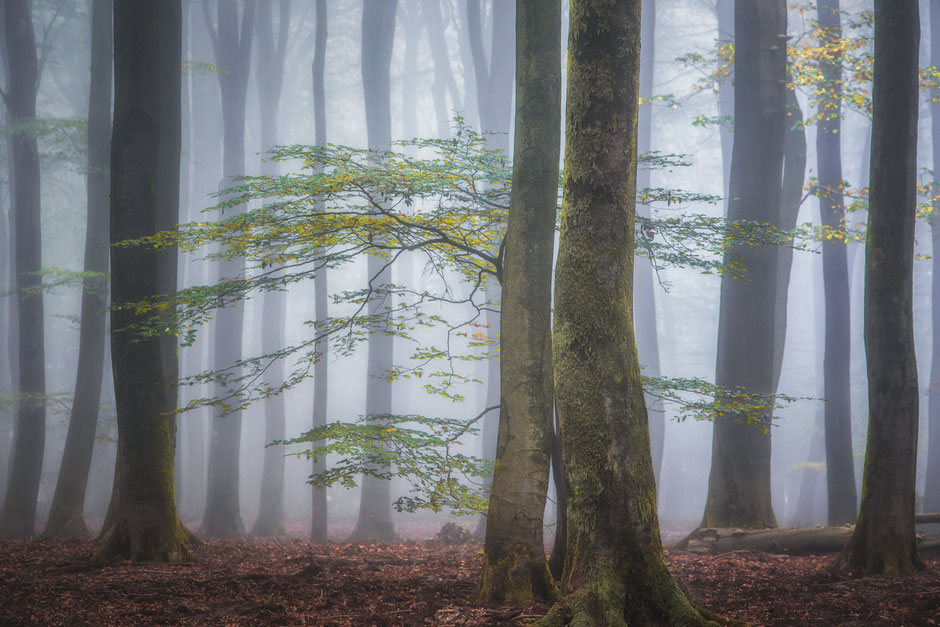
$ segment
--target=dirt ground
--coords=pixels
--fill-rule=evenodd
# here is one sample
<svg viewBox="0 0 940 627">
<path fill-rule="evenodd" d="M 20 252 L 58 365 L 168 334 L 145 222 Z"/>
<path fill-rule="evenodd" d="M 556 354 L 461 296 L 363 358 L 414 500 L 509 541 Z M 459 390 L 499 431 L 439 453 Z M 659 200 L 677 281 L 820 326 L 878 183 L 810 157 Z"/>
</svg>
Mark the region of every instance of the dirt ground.
<svg viewBox="0 0 940 627">
<path fill-rule="evenodd" d="M 95 547 L 91 541 L 42 541 L 0 542 L 0 625 L 516 625 L 529 623 L 546 612 L 547 606 L 535 605 L 522 608 L 473 608 L 466 603 L 481 561 L 479 545 L 454 545 L 414 541 L 399 545 L 313 544 L 304 541 L 208 542 L 193 548 L 199 562 L 176 564 L 116 564 L 91 569 L 86 560 Z M 739 552 L 713 556 L 672 553 L 667 556 L 673 573 L 695 602 L 727 616 L 758 625 L 940 625 L 940 562 L 932 559 L 929 570 L 916 576 L 890 579 L 836 577 L 825 570 L 832 556 L 782 556 L 751 552 Z"/>
</svg>

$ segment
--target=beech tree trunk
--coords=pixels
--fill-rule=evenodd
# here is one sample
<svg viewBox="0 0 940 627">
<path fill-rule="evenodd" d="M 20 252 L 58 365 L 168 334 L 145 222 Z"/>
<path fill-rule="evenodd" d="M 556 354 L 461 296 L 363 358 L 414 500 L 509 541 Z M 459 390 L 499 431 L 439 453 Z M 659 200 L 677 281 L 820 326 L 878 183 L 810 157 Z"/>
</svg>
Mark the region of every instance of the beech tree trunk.
<svg viewBox="0 0 940 627">
<path fill-rule="evenodd" d="M 785 124 L 786 40 L 786 6 L 783 0 L 756 3 L 738 0 L 735 4 L 735 126 L 729 194 L 728 219 L 749 219 L 779 225 Z M 737 247 L 727 253 L 725 262 L 741 258 L 748 277 L 744 280 L 728 276 L 722 277 L 716 376 L 717 385 L 770 396 L 773 392 L 776 285 L 779 253 L 773 246 L 753 248 Z M 770 410 L 755 424 L 745 423 L 740 415 L 727 415 L 715 420 L 708 494 L 702 526 L 773 527 L 777 525 L 771 505 L 770 482 Z"/>
<path fill-rule="evenodd" d="M 141 337 L 136 327 L 147 320 L 131 307 L 121 307 L 163 294 L 159 252 L 147 247 L 111 247 L 112 340 L 112 352 L 119 440 L 115 488 L 102 545 L 96 555 L 97 561 L 120 557 L 136 561 L 174 561 L 189 558 L 186 532 L 178 518 L 173 488 L 175 419 L 165 376 L 165 343 L 159 337 Z M 180 132 L 179 119 L 181 48 L 181 7 L 178 0 L 155 3 L 117 2 L 114 9 L 115 112 L 111 153 L 111 243 L 151 235 L 159 228 L 161 204 L 178 197 Z"/>
<path fill-rule="evenodd" d="M 934 214 L 930 221 L 933 246 L 931 260 L 932 271 L 931 300 L 931 320 L 933 332 L 932 336 L 930 385 L 928 395 L 928 435 L 927 466 L 925 480 L 924 511 L 940 511 L 940 221 Z M 935 173 L 935 180 L 940 179 L 940 89 L 933 89 L 931 107 L 931 136 L 933 152 L 933 169 Z M 940 0 L 930 0 L 930 25 L 931 65 L 940 65 Z M 940 211 L 940 200 L 933 204 L 934 211 Z"/>
<path fill-rule="evenodd" d="M 273 30 L 273 2 L 264 2 L 257 4 L 258 72 L 257 77 L 262 151 L 271 150 L 278 142 L 278 114 L 283 78 L 284 64 L 290 21 L 290 0 L 281 0 L 278 5 L 278 33 Z M 284 536 L 284 449 L 280 446 L 265 446 L 260 497 L 259 514 L 251 531 L 254 536 Z M 287 305 L 287 293 L 280 290 L 264 292 L 262 318 L 262 352 L 268 354 L 284 348 Z M 265 445 L 285 438 L 286 405 L 283 393 L 264 399 L 265 425 Z M 286 378 L 284 360 L 278 360 L 265 371 L 265 382 L 272 387 L 280 386 Z M 278 175 L 278 164 L 262 154 L 261 173 L 270 176 Z"/>
<path fill-rule="evenodd" d="M 74 395 L 67 436 L 58 478 L 44 535 L 51 537 L 83 538 L 89 535 L 84 519 L 84 504 L 88 477 L 92 459 L 98 420 L 104 364 L 105 330 L 107 315 L 107 282 L 100 278 L 86 278 L 83 283 L 78 365 Z M 91 7 L 91 72 L 89 98 L 88 131 L 87 211 L 84 256 L 84 271 L 103 274 L 108 272 L 108 232 L 110 201 L 111 86 L 112 78 L 112 0 L 94 0 Z"/>
<path fill-rule="evenodd" d="M 390 84 L 390 64 L 394 41 L 397 0 L 364 0 L 362 20 L 362 74 L 366 104 L 366 121 L 369 150 L 387 151 L 391 143 Z M 355 541 L 371 541 L 392 542 L 398 539 L 391 518 L 391 482 L 365 474 L 362 479 L 359 517 L 351 539 Z M 377 328 L 368 341 L 368 359 L 366 401 L 366 413 L 372 417 L 392 414 L 392 384 L 386 380 L 386 372 L 392 367 L 394 360 L 394 338 Z M 376 289 L 391 283 L 391 272 L 384 258 L 369 255 L 367 271 L 371 286 Z M 383 298 L 373 296 L 368 305 L 368 316 L 378 316 L 385 306 Z"/>
<path fill-rule="evenodd" d="M 601 0 L 575 0 L 571 3 L 566 120 L 565 174 L 560 243 L 555 276 L 554 373 L 566 478 L 569 489 L 567 554 L 562 582 L 567 596 L 540 623 L 544 625 L 697 624 L 703 617 L 688 601 L 666 568 L 660 539 L 648 425 L 632 318 L 637 103 L 640 62 L 640 0 L 612 3 Z"/>
<path fill-rule="evenodd" d="M 255 0 L 245 0 L 239 25 L 237 4 L 224 0 L 217 0 L 217 29 L 213 25 L 206 7 L 205 16 L 215 54 L 215 63 L 220 69 L 218 76 L 221 95 L 224 140 L 223 157 L 223 187 L 231 184 L 233 177 L 244 173 L 245 157 L 245 117 L 247 85 L 250 66 L 252 35 L 255 13 Z M 207 537 L 227 539 L 240 538 L 245 534 L 240 512 L 239 489 L 242 416 L 240 411 L 234 411 L 223 417 L 217 415 L 213 418 L 208 473 L 207 502 L 201 533 Z M 220 309 L 216 316 L 214 347 L 214 368 L 228 368 L 240 359 L 242 350 L 244 304 L 239 302 L 234 305 Z M 219 262 L 219 279 L 232 278 L 244 273 L 244 259 Z M 218 398 L 229 392 L 225 386 L 217 385 L 214 392 Z"/>
<path fill-rule="evenodd" d="M 560 142 L 560 40 L 561 0 L 516 0 L 516 108 L 513 176 L 502 280 L 500 385 L 501 391 L 498 441 L 495 470 L 491 487 L 484 550 L 484 564 L 472 599 L 477 603 L 522 605 L 535 600 L 551 600 L 557 593 L 545 556 L 542 521 L 548 487 L 553 431 L 553 391 L 551 361 L 551 293 Z"/>
<path fill-rule="evenodd" d="M 326 46 L 328 34 L 327 9 L 326 0 L 316 0 L 315 35 L 315 48 L 312 66 L 312 82 L 315 135 L 315 142 L 319 147 L 327 144 L 326 130 L 325 97 L 324 75 Z M 314 429 L 326 425 L 328 393 L 328 339 L 319 339 L 314 345 L 319 358 L 314 367 L 314 391 L 312 425 Z M 328 514 L 326 488 L 313 486 L 312 519 L 310 541 L 323 543 L 327 541 L 327 530 Z M 324 266 L 314 279 L 314 301 L 317 329 L 321 329 L 328 316 L 327 270 Z M 312 464 L 312 474 L 318 474 L 326 471 L 326 459 L 318 458 Z"/>
<path fill-rule="evenodd" d="M 914 511 L 919 395 L 914 343 L 912 291 L 917 159 L 919 9 L 917 3 L 903 3 L 875 0 L 872 149 L 868 232 L 866 246 L 864 328 L 869 394 L 869 425 L 860 510 L 854 533 L 844 551 L 834 563 L 834 568 L 875 574 L 906 575 L 925 567 L 918 553 L 914 533 Z"/>
<path fill-rule="evenodd" d="M 826 316 L 824 372 L 825 419 L 828 507 L 828 525 L 833 526 L 854 522 L 857 514 L 857 498 L 851 437 L 850 342 L 850 310 L 848 269 L 845 243 L 837 240 L 823 240 L 822 247 Z M 842 189 L 841 136 L 841 54 L 822 64 L 822 96 L 819 102 L 820 121 L 818 126 L 816 143 L 820 192 L 820 212 L 824 226 L 837 229 L 842 228 L 845 217 Z M 818 17 L 824 44 L 838 41 L 842 36 L 839 0 L 821 0 L 818 5 Z"/>
<path fill-rule="evenodd" d="M 13 209 L 15 260 L 15 287 L 17 291 L 18 359 L 17 376 L 20 399 L 17 404 L 10 470 L 0 518 L 0 538 L 33 536 L 37 500 L 44 454 L 46 417 L 43 294 L 37 288 L 42 281 L 38 271 L 42 268 L 40 172 L 37 143 L 30 127 L 36 116 L 36 98 L 38 71 L 30 4 L 29 0 L 10 0 L 3 3 L 5 39 L 8 62 L 8 91 L 4 98 L 10 123 L 24 125 L 26 130 L 12 134 L 13 186 Z"/>
</svg>

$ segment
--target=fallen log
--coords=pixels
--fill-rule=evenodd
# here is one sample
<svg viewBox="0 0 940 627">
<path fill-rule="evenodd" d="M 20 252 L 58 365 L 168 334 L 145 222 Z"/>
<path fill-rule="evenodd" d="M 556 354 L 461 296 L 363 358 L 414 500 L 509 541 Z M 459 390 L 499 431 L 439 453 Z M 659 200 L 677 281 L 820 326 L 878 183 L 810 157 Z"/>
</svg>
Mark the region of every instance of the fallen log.
<svg viewBox="0 0 940 627">
<path fill-rule="evenodd" d="M 844 548 L 850 537 L 853 529 L 850 525 L 841 527 L 817 527 L 813 528 L 749 530 L 737 528 L 703 528 L 695 530 L 685 538 L 666 548 L 702 554 L 716 554 L 734 551 L 755 551 L 779 554 L 802 555 L 840 552 Z M 918 550 L 923 554 L 940 554 L 940 534 L 923 534 L 918 536 Z"/>
<path fill-rule="evenodd" d="M 919 524 L 940 523 L 940 513 L 923 513 L 919 514 L 915 514 L 915 524 Z"/>
</svg>

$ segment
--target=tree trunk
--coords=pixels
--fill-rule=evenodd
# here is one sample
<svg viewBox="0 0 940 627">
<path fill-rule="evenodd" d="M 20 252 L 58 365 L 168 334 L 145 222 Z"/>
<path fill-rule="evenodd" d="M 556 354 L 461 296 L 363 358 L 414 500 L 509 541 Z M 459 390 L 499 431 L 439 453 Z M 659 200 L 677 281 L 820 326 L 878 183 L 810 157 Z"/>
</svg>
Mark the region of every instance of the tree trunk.
<svg viewBox="0 0 940 627">
<path fill-rule="evenodd" d="M 390 85 L 390 64 L 394 41 L 396 0 L 365 0 L 362 18 L 362 75 L 366 104 L 366 120 L 369 150 L 388 151 L 391 142 Z M 356 541 L 370 541 L 391 542 L 398 539 L 391 518 L 391 482 L 364 474 L 362 481 L 360 507 L 357 525 L 350 539 Z M 394 338 L 379 328 L 374 330 L 368 342 L 368 360 L 366 402 L 366 412 L 370 417 L 392 414 L 392 384 L 386 380 L 386 372 L 392 367 L 394 360 Z M 370 254 L 367 261 L 370 286 L 374 289 L 391 283 L 391 272 L 385 259 Z M 380 315 L 385 306 L 384 297 L 373 295 L 368 305 L 369 317 Z"/>
<path fill-rule="evenodd" d="M 477 603 L 522 605 L 535 600 L 551 600 L 557 593 L 546 561 L 543 538 L 543 514 L 548 486 L 553 428 L 553 392 L 551 362 L 551 275 L 557 207 L 558 166 L 560 145 L 560 1 L 518 0 L 516 6 L 516 109 L 513 176 L 502 280 L 500 384 L 501 388 L 498 445 L 488 510 L 483 567 L 472 600 Z"/>
<path fill-rule="evenodd" d="M 785 124 L 786 40 L 786 4 L 781 0 L 761 3 L 735 2 L 735 123 L 728 212 L 730 220 L 748 219 L 779 225 Z M 740 259 L 747 273 L 746 279 L 722 277 L 716 384 L 726 388 L 742 388 L 750 393 L 770 395 L 773 391 L 774 331 L 778 251 L 773 246 L 753 248 L 737 247 L 725 255 L 725 263 Z M 745 423 L 740 415 L 727 415 L 715 420 L 707 502 L 701 526 L 776 527 L 770 492 L 771 416 L 769 411 L 754 424 Z"/>
<path fill-rule="evenodd" d="M 87 482 L 93 454 L 98 420 L 103 375 L 107 296 L 106 282 L 100 278 L 85 278 L 83 286 L 78 366 L 73 403 L 65 446 L 48 520 L 44 535 L 51 537 L 83 538 L 89 535 L 84 519 L 84 505 Z M 84 271 L 103 274 L 108 272 L 108 234 L 109 212 L 112 56 L 112 0 L 94 0 L 92 4 L 91 73 L 89 99 L 88 132 L 87 211 L 84 257 Z"/>
<path fill-rule="evenodd" d="M 25 125 L 26 130 L 12 135 L 12 151 L 14 179 L 13 206 L 18 335 L 18 400 L 9 477 L 0 518 L 0 538 L 31 536 L 34 532 L 34 523 L 44 452 L 46 420 L 43 295 L 37 288 L 42 282 L 38 272 L 41 268 L 40 173 L 37 143 L 29 125 L 35 120 L 38 71 L 30 5 L 29 0 L 10 0 L 3 3 L 5 38 L 9 65 L 6 104 L 10 123 Z"/>
<path fill-rule="evenodd" d="M 719 127 L 719 131 L 722 159 L 722 170 L 723 174 L 722 185 L 723 194 L 727 192 L 730 179 L 735 108 L 735 91 L 733 66 L 731 75 L 720 81 L 718 89 L 718 113 L 721 120 Z M 718 35 L 717 40 L 720 45 L 733 45 L 735 40 L 735 3 L 729 0 L 718 0 L 716 4 Z M 732 196 L 726 194 L 725 212 Z"/>
<path fill-rule="evenodd" d="M 632 287 L 641 1 L 616 2 L 574 0 L 570 12 L 564 196 L 555 284 L 554 373 L 566 478 L 569 489 L 567 557 L 562 582 L 568 596 L 540 622 L 545 625 L 576 624 L 694 624 L 702 619 L 672 578 L 666 566 L 660 540 L 647 417 L 633 327 Z"/>
<path fill-rule="evenodd" d="M 429 42 L 434 68 L 434 75 L 432 91 L 439 138 L 450 138 L 450 126 L 451 118 L 460 107 L 460 100 L 450 61 L 445 38 L 444 25 L 442 20 L 440 3 L 436 0 L 422 0 L 421 11 L 427 29 Z M 452 109 L 447 109 L 447 92 L 451 95 Z"/>
<path fill-rule="evenodd" d="M 924 511 L 940 511 L 940 222 L 934 214 L 930 221 L 933 248 L 931 258 L 932 274 L 931 297 L 931 313 L 932 333 L 930 385 L 928 395 L 928 435 L 927 466 L 925 480 Z M 931 94 L 933 99 L 931 103 L 931 134 L 933 153 L 933 167 L 935 180 L 940 179 L 940 89 L 934 89 Z M 930 0 L 930 27 L 931 65 L 936 66 L 940 63 L 940 0 Z M 940 211 L 940 200 L 933 203 L 934 212 Z"/>
<path fill-rule="evenodd" d="M 263 2 L 257 5 L 258 71 L 256 80 L 258 89 L 262 151 L 269 150 L 278 144 L 278 113 L 283 77 L 285 55 L 290 22 L 290 4 L 288 0 L 280 0 L 278 14 L 278 34 L 273 31 L 273 2 Z M 259 512 L 252 530 L 253 536 L 273 536 L 284 535 L 284 451 L 282 446 L 265 446 Z M 263 297 L 262 352 L 268 354 L 284 348 L 287 305 L 287 293 L 280 290 L 266 291 Z M 283 392 L 264 399 L 265 423 L 265 444 L 285 439 L 286 408 Z M 286 378 L 284 361 L 278 359 L 265 371 L 265 383 L 273 387 L 281 385 Z M 261 167 L 263 175 L 274 176 L 278 175 L 278 164 L 270 159 L 263 159 Z"/>
<path fill-rule="evenodd" d="M 869 425 L 860 510 L 854 533 L 845 550 L 834 563 L 834 568 L 875 574 L 906 575 L 925 567 L 917 551 L 914 530 L 914 511 L 918 417 L 918 387 L 913 328 L 912 286 L 917 162 L 919 8 L 917 3 L 901 3 L 876 0 L 874 45 L 876 49 L 873 78 L 873 118 L 868 232 L 866 246 L 865 318 L 864 330 L 869 391 Z"/>
<path fill-rule="evenodd" d="M 238 6 L 232 2 L 217 0 L 218 29 L 214 28 L 206 8 L 206 21 L 213 44 L 221 94 L 224 141 L 223 156 L 223 186 L 231 184 L 233 177 L 244 173 L 245 111 L 255 4 L 254 0 L 246 0 L 242 10 L 241 24 L 239 29 Z M 207 537 L 229 539 L 242 537 L 244 532 L 239 503 L 240 450 L 242 419 L 241 412 L 236 410 L 223 417 L 218 415 L 213 418 L 209 461 L 206 509 L 201 531 Z M 232 306 L 221 308 L 216 316 L 214 356 L 215 369 L 230 367 L 241 358 L 244 304 L 238 302 Z M 244 272 L 244 259 L 219 262 L 219 279 L 238 277 Z M 230 392 L 225 386 L 215 385 L 215 397 L 221 397 Z"/>
<path fill-rule="evenodd" d="M 637 347 L 644 374 L 649 377 L 659 377 L 661 373 L 655 304 L 654 269 L 649 259 L 641 258 L 636 263 L 634 278 L 636 298 L 635 313 Z M 645 102 L 641 105 L 638 115 L 638 153 L 642 155 L 651 150 L 652 121 L 652 106 L 654 66 L 656 0 L 643 0 L 641 33 L 640 96 Z M 646 394 L 649 419 L 654 476 L 659 479 L 664 447 L 665 423 L 665 408 L 661 398 Z M 648 167 L 637 169 L 637 187 L 639 191 L 651 187 L 651 173 Z M 642 218 L 650 218 L 649 205 L 641 204 L 637 206 L 637 215 Z"/>
<path fill-rule="evenodd" d="M 850 310 L 848 269 L 845 243 L 838 240 L 824 240 L 822 244 L 823 273 L 825 289 L 826 323 L 824 365 L 824 381 L 828 511 L 828 524 L 832 526 L 853 523 L 856 517 L 857 498 L 851 440 L 850 339 Z M 831 228 L 842 228 L 845 217 L 842 192 L 841 135 L 841 55 L 822 63 L 822 95 L 819 102 L 820 119 L 816 140 L 822 224 Z M 821 0 L 818 6 L 819 25 L 822 30 L 822 43 L 831 43 L 842 38 L 839 0 Z"/>
<path fill-rule="evenodd" d="M 95 556 L 99 561 L 121 557 L 136 561 L 173 561 L 189 558 L 186 532 L 178 518 L 173 489 L 175 417 L 165 378 L 165 343 L 158 337 L 141 337 L 135 327 L 147 320 L 127 305 L 160 295 L 166 286 L 161 279 L 160 253 L 148 247 L 111 247 L 112 340 L 112 354 L 119 433 L 118 472 L 103 545 Z M 167 217 L 159 215 L 178 194 L 180 128 L 179 124 L 181 24 L 180 2 L 116 3 L 114 10 L 115 109 L 111 158 L 111 243 L 151 235 Z"/>
<path fill-rule="evenodd" d="M 312 67 L 312 82 L 315 135 L 315 142 L 319 147 L 327 144 L 326 130 L 325 97 L 324 75 L 326 46 L 328 34 L 327 9 L 326 0 L 316 0 L 315 49 Z M 319 357 L 314 367 L 314 391 L 312 425 L 314 429 L 326 425 L 328 392 L 328 340 L 320 337 L 315 344 L 315 350 Z M 320 543 L 327 542 L 327 532 L 328 514 L 326 488 L 318 486 L 312 486 L 312 517 L 310 541 Z M 316 332 L 319 334 L 328 316 L 327 270 L 324 266 L 314 279 L 314 299 L 316 322 Z M 327 470 L 325 458 L 315 459 L 312 465 L 312 474 L 318 474 Z M 322 203 L 317 209 L 322 210 Z"/>
</svg>

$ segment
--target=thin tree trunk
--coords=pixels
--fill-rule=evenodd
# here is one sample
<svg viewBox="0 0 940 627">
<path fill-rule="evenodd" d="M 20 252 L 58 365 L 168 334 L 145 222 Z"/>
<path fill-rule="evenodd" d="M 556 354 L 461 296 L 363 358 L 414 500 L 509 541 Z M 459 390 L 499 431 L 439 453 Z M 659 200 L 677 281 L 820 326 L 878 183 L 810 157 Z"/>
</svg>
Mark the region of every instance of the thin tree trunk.
<svg viewBox="0 0 940 627">
<path fill-rule="evenodd" d="M 917 3 L 900 3 L 875 0 L 874 66 L 873 81 L 873 118 L 868 232 L 866 244 L 865 343 L 869 390 L 869 426 L 859 516 L 851 539 L 833 568 L 887 575 L 905 575 L 925 568 L 916 547 L 914 524 L 914 499 L 919 396 L 914 344 L 912 287 L 917 163 L 919 8 Z"/>
<path fill-rule="evenodd" d="M 107 298 L 106 281 L 98 277 L 85 279 L 83 285 L 78 367 L 72 408 L 64 451 L 47 524 L 44 535 L 75 538 L 88 537 L 88 530 L 84 520 L 84 504 L 88 477 L 92 459 L 98 420 L 103 375 Z M 110 169 L 112 53 L 112 0 L 94 0 L 92 4 L 91 69 L 88 124 L 87 212 L 84 257 L 84 271 L 103 274 L 108 272 L 108 241 Z"/>
<path fill-rule="evenodd" d="M 391 142 L 390 83 L 390 64 L 394 41 L 396 0 L 365 0 L 362 18 L 362 74 L 366 105 L 366 121 L 369 150 L 388 151 Z M 357 541 L 372 541 L 391 542 L 398 539 L 391 518 L 391 481 L 367 475 L 362 478 L 360 506 L 357 524 L 350 539 Z M 384 333 L 382 329 L 376 329 L 368 342 L 367 384 L 366 389 L 366 412 L 368 416 L 379 417 L 392 414 L 392 385 L 386 379 L 386 373 L 394 364 L 394 338 Z M 385 259 L 369 254 L 367 265 L 370 286 L 375 289 L 391 283 L 391 272 Z M 384 297 L 373 295 L 368 305 L 368 316 L 379 316 L 384 309 Z"/>
<path fill-rule="evenodd" d="M 38 70 L 30 6 L 28 0 L 9 0 L 3 3 L 5 36 L 9 66 L 7 94 L 4 98 L 11 124 L 25 125 L 28 130 L 12 134 L 12 153 L 14 178 L 13 215 L 14 219 L 18 338 L 18 401 L 9 477 L 0 518 L 0 538 L 31 536 L 34 532 L 34 522 L 45 446 L 46 401 L 42 290 L 37 289 L 41 282 L 38 272 L 41 268 L 40 174 L 37 141 L 28 126 L 35 120 Z"/>
<path fill-rule="evenodd" d="M 450 63 L 449 55 L 444 35 L 444 25 L 442 20 L 440 3 L 436 0 L 421 0 L 421 13 L 425 20 L 434 68 L 434 79 L 432 87 L 432 92 L 438 129 L 438 138 L 450 138 L 450 122 L 455 110 L 459 110 L 461 102 Z M 451 96 L 452 109 L 447 108 L 447 93 Z"/>
<path fill-rule="evenodd" d="M 278 144 L 278 114 L 290 20 L 290 4 L 288 0 L 280 0 L 278 14 L 278 32 L 275 40 L 272 15 L 273 3 L 264 2 L 257 5 L 258 67 L 257 78 L 262 150 L 269 150 Z M 282 446 L 269 446 L 264 449 L 264 455 L 259 514 L 251 533 L 256 536 L 276 536 L 284 534 L 284 451 Z M 268 354 L 284 348 L 287 305 L 287 293 L 279 290 L 265 292 L 263 299 L 262 352 Z M 285 439 L 286 406 L 283 393 L 265 399 L 265 444 Z M 272 387 L 279 386 L 286 379 L 283 360 L 278 360 L 265 371 L 265 382 Z M 273 160 L 264 158 L 261 167 L 263 175 L 274 176 L 278 175 L 278 164 Z"/>
<path fill-rule="evenodd" d="M 326 131 L 325 86 L 324 76 L 326 45 L 328 36 L 327 7 L 326 0 L 316 0 L 315 49 L 312 67 L 312 82 L 315 135 L 315 143 L 319 146 L 325 146 L 327 142 Z M 328 393 L 328 340 L 320 337 L 315 344 L 315 350 L 319 357 L 314 367 L 314 391 L 312 424 L 313 428 L 326 426 Z M 327 530 L 328 516 L 326 488 L 319 486 L 312 486 L 312 517 L 310 541 L 323 543 L 327 541 Z M 316 331 L 319 335 L 328 316 L 327 270 L 324 266 L 314 279 L 314 301 L 316 321 Z M 311 468 L 313 475 L 326 471 L 326 460 L 321 457 L 314 460 Z M 322 204 L 317 208 L 322 211 Z"/>
<path fill-rule="evenodd" d="M 728 214 L 730 220 L 749 219 L 779 225 L 785 125 L 786 38 L 786 5 L 782 0 L 760 3 L 738 0 L 735 4 L 735 123 Z M 774 329 L 778 251 L 772 246 L 753 248 L 738 247 L 726 254 L 726 261 L 741 258 L 747 273 L 746 281 L 725 275 L 722 279 L 716 383 L 725 388 L 742 388 L 749 393 L 771 395 L 773 390 Z M 715 420 L 707 502 L 701 526 L 759 528 L 776 526 L 770 495 L 771 413 L 768 409 L 757 424 L 747 424 L 739 415 L 726 415 Z"/>
</svg>

